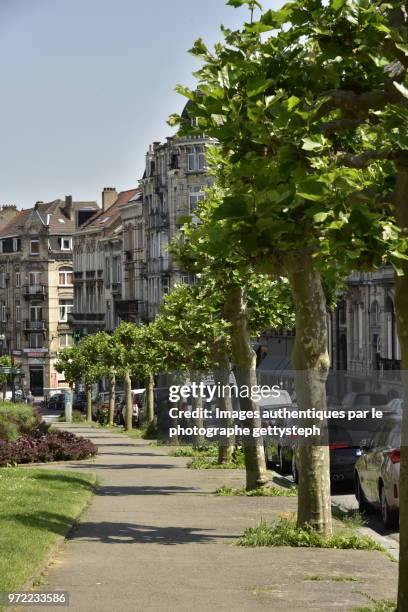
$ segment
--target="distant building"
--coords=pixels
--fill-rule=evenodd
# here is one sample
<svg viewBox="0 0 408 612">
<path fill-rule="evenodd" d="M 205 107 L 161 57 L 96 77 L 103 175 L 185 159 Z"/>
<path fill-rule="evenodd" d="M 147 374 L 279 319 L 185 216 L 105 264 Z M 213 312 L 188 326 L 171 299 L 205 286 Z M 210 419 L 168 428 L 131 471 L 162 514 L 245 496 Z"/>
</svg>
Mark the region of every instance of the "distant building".
<svg viewBox="0 0 408 612">
<path fill-rule="evenodd" d="M 180 217 L 188 215 L 193 215 L 199 201 L 205 197 L 205 189 L 214 182 L 207 172 L 206 161 L 206 147 L 211 141 L 208 137 L 168 137 L 165 143 L 154 142 L 146 156 L 146 171 L 140 183 L 142 189 L 145 235 L 145 265 L 143 273 L 146 283 L 147 313 L 149 320 L 154 319 L 165 296 L 177 282 L 192 283 L 193 278 L 181 270 L 166 249 L 180 227 Z"/>
<path fill-rule="evenodd" d="M 102 330 L 112 331 L 118 324 L 120 319 L 117 305 L 122 299 L 123 265 L 123 256 L 121 206 L 129 203 L 139 192 L 138 188 L 119 193 L 113 188 L 104 188 L 102 196 L 102 209 L 76 233 L 74 240 L 74 305 L 73 312 L 70 318 L 72 329 L 75 335 L 86 335 Z"/>
<path fill-rule="evenodd" d="M 34 208 L 19 211 L 14 207 L 4 207 L 0 211 L 0 317 L 1 353 L 11 355 L 16 362 L 21 363 L 24 374 L 24 386 L 36 395 L 41 395 L 44 388 L 57 387 L 63 383 L 63 377 L 55 371 L 54 366 L 58 350 L 72 344 L 72 336 L 67 317 L 73 308 L 73 283 L 72 238 L 78 228 L 94 214 L 98 207 L 96 202 L 76 202 L 68 195 L 64 201 L 58 200 L 49 203 L 37 202 Z"/>
</svg>

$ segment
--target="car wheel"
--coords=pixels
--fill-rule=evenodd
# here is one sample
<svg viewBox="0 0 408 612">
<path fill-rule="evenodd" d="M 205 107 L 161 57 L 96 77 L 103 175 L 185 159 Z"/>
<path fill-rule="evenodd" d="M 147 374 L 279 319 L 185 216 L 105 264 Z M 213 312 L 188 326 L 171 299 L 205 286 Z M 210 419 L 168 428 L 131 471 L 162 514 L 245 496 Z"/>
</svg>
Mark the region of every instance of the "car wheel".
<svg viewBox="0 0 408 612">
<path fill-rule="evenodd" d="M 297 484 L 299 483 L 299 476 L 297 467 L 295 454 L 293 454 L 292 463 L 292 475 L 294 483 Z"/>
<path fill-rule="evenodd" d="M 382 483 L 380 483 L 380 500 L 382 520 L 384 527 L 388 529 L 392 529 L 398 526 L 398 514 L 395 510 L 391 510 L 388 503 L 386 496 L 385 489 Z"/>
<path fill-rule="evenodd" d="M 367 512 L 371 509 L 367 501 L 361 486 L 360 480 L 358 474 L 356 474 L 355 479 L 355 493 L 358 504 L 358 506 L 359 512 L 363 512 L 361 513 Z"/>
</svg>

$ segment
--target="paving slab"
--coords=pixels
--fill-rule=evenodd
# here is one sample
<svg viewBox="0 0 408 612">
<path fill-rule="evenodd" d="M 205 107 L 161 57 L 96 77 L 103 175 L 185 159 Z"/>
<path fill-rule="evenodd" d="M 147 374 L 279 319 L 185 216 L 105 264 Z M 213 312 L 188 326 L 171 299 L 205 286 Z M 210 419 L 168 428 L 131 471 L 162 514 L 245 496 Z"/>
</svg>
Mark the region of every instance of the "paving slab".
<svg viewBox="0 0 408 612">
<path fill-rule="evenodd" d="M 283 512 L 296 510 L 296 498 L 216 497 L 213 492 L 221 485 L 242 486 L 244 482 L 243 470 L 190 470 L 185 467 L 190 459 L 170 457 L 166 448 L 150 446 L 145 440 L 134 440 L 122 434 L 82 426 L 70 426 L 77 434 L 89 437 L 99 446 L 99 455 L 93 460 L 58 466 L 70 471 L 69 478 L 75 478 L 75 472 L 93 472 L 99 479 L 99 488 L 90 505 L 45 573 L 40 590 L 67 590 L 71 596 L 69 610 L 81 612 L 141 611 L 216 612 L 271 610 L 349 610 L 370 604 L 367 595 L 376 599 L 396 599 L 397 565 L 380 552 L 281 548 L 244 548 L 234 545 L 245 528 L 262 520 L 271 521 Z M 62 515 L 52 517 L 55 523 L 62 519 Z"/>
</svg>

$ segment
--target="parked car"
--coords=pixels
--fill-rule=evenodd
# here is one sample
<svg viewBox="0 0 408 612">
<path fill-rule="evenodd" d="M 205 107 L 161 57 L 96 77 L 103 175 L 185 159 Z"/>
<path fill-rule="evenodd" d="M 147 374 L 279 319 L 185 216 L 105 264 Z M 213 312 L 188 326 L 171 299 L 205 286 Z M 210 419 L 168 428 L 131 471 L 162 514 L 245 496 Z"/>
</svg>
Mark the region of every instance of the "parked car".
<svg viewBox="0 0 408 612">
<path fill-rule="evenodd" d="M 280 393 L 279 397 L 273 397 L 263 398 L 259 401 L 258 405 L 261 415 L 261 421 L 262 427 L 267 427 L 270 425 L 281 425 L 282 421 L 278 419 L 270 419 L 270 411 L 274 411 L 280 408 L 286 408 L 290 410 L 293 406 L 292 400 L 288 392 L 282 389 Z M 286 471 L 287 467 L 283 458 L 281 446 L 277 441 L 264 439 L 264 447 L 267 466 L 278 463 L 284 466 L 283 471 Z"/>
<path fill-rule="evenodd" d="M 86 408 L 86 395 L 84 392 L 80 392 L 75 395 L 73 402 L 73 408 L 82 412 L 85 412 Z"/>
<path fill-rule="evenodd" d="M 376 392 L 349 392 L 344 398 L 342 402 L 342 408 L 349 409 L 361 410 L 373 408 L 380 409 L 385 409 L 382 411 L 387 411 L 388 401 L 387 396 L 384 394 Z"/>
<path fill-rule="evenodd" d="M 49 397 L 49 398 L 46 405 L 46 408 L 52 410 L 59 410 L 63 411 L 65 408 L 65 397 L 64 393 L 57 393 Z"/>
<path fill-rule="evenodd" d="M 362 453 L 355 466 L 355 492 L 360 511 L 366 511 L 373 507 L 381 510 L 383 524 L 387 528 L 393 528 L 398 526 L 399 514 L 399 485 L 400 463 L 401 429 L 402 415 L 391 415 L 385 420 L 369 440 L 363 441 L 361 447 Z"/>
<path fill-rule="evenodd" d="M 345 419 L 329 419 L 327 423 L 327 441 L 330 453 L 330 472 L 332 484 L 342 483 L 352 486 L 354 479 L 354 470 L 356 462 L 361 455 L 361 444 L 363 440 L 371 437 L 378 427 L 378 419 L 369 417 L 365 419 L 354 419 L 349 421 Z M 297 451 L 299 444 L 308 442 L 294 439 L 293 441 L 286 441 L 280 446 L 279 465 L 283 475 L 292 472 L 293 480 L 298 482 L 298 455 Z"/>
</svg>

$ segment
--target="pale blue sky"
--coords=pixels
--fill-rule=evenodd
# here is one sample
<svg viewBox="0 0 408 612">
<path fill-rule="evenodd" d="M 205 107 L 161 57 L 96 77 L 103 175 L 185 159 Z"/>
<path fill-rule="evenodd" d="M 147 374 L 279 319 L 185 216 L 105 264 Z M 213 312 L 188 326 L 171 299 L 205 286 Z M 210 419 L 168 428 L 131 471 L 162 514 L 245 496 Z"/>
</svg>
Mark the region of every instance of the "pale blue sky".
<svg viewBox="0 0 408 612">
<path fill-rule="evenodd" d="M 191 73 L 199 63 L 186 52 L 199 35 L 210 44 L 220 39 L 219 23 L 235 27 L 247 14 L 247 10 L 228 8 L 222 0 L 0 0 L 0 204 L 14 203 L 26 209 L 38 200 L 48 201 L 71 193 L 75 199 L 100 199 L 100 192 L 105 185 L 125 189 L 136 186 L 143 169 L 145 152 L 151 142 L 163 139 L 172 132 L 166 123 L 168 114 L 182 110 L 183 99 L 172 90 L 176 83 L 193 84 Z M 264 8 L 282 4 L 281 0 L 264 0 Z"/>
</svg>

